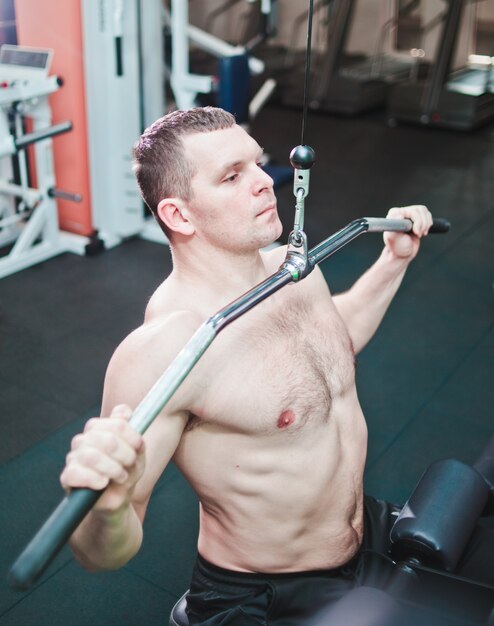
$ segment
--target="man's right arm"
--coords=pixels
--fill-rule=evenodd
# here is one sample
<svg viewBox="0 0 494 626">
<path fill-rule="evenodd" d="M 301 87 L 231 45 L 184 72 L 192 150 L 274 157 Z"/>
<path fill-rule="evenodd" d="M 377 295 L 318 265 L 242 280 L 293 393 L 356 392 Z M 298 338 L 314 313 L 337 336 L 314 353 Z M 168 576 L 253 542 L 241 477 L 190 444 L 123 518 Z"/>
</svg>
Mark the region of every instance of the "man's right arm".
<svg viewBox="0 0 494 626">
<path fill-rule="evenodd" d="M 127 423 L 131 413 L 130 406 L 120 405 L 113 409 L 109 417 L 88 420 L 84 432 L 74 437 L 66 465 L 61 476 L 61 483 L 65 490 L 77 487 L 84 487 L 96 490 L 105 489 L 104 493 L 72 536 L 70 544 L 77 559 L 88 570 L 115 569 L 126 563 L 139 549 L 142 539 L 142 524 L 132 503 L 132 496 L 136 485 L 144 470 L 144 441 L 140 434 L 134 431 Z"/>
<path fill-rule="evenodd" d="M 105 570 L 116 569 L 126 564 L 139 550 L 142 540 L 142 523 L 153 488 L 178 446 L 189 415 L 183 408 L 193 385 L 184 384 L 142 437 L 127 424 L 131 414 L 131 407 L 135 408 L 195 329 L 187 323 L 179 328 L 173 325 L 174 333 L 166 332 L 167 328 L 159 329 L 159 333 L 144 328 L 134 332 L 117 350 L 110 363 L 105 381 L 102 412 L 103 417 L 89 420 L 82 433 L 74 437 L 61 478 L 62 487 L 66 490 L 82 487 L 105 491 L 94 507 L 71 537 L 70 544 L 75 556 L 82 566 L 90 570 Z"/>
</svg>

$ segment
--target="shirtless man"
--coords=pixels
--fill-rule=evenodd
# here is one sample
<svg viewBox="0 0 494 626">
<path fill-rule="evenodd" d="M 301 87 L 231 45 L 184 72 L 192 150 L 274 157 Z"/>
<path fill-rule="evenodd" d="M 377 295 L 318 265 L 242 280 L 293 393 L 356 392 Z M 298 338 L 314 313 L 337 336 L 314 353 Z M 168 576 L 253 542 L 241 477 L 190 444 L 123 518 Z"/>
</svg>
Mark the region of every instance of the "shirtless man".
<svg viewBox="0 0 494 626">
<path fill-rule="evenodd" d="M 61 479 L 63 487 L 108 488 L 70 541 L 78 562 L 90 570 L 121 568 L 140 548 L 144 515 L 154 485 L 172 457 L 200 499 L 199 555 L 188 600 L 191 624 L 264 624 L 269 613 L 269 624 L 302 624 L 310 611 L 302 605 L 323 603 L 340 596 L 360 577 L 362 545 L 385 551 L 391 515 L 387 504 L 363 497 L 363 477 L 367 443 L 366 423 L 356 394 L 354 357 L 372 337 L 432 222 L 430 212 L 423 206 L 390 209 L 389 216 L 413 219 L 413 235 L 385 234 L 385 247 L 375 264 L 346 293 L 332 297 L 320 270 L 316 268 L 305 280 L 282 289 L 222 331 L 142 438 L 126 423 L 132 411 L 201 323 L 227 304 L 275 272 L 284 260 L 286 248 L 259 251 L 282 235 L 271 178 L 260 168 L 262 148 L 221 109 L 207 108 L 170 113 L 146 130 L 135 147 L 136 175 L 144 198 L 169 237 L 174 269 L 150 299 L 143 325 L 129 335 L 114 353 L 106 375 L 101 419 L 93 418 L 73 441 Z"/>
</svg>

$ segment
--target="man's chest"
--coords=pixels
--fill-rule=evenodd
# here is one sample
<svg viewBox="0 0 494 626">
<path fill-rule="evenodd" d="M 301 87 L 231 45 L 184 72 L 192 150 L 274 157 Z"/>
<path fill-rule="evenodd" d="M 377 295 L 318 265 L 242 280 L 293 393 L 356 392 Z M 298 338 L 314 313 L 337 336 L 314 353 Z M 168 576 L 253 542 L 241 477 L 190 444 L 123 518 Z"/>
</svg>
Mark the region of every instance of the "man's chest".
<svg viewBox="0 0 494 626">
<path fill-rule="evenodd" d="M 352 346 L 345 327 L 330 300 L 331 306 L 317 305 L 300 298 L 285 296 L 251 311 L 218 335 L 202 368 L 203 385 L 198 403 L 193 412 L 196 417 L 191 423 L 214 422 L 248 432 L 275 432 L 279 429 L 294 432 L 299 430 L 310 420 L 328 420 L 333 400 L 344 394 L 354 381 L 354 358 Z"/>
</svg>

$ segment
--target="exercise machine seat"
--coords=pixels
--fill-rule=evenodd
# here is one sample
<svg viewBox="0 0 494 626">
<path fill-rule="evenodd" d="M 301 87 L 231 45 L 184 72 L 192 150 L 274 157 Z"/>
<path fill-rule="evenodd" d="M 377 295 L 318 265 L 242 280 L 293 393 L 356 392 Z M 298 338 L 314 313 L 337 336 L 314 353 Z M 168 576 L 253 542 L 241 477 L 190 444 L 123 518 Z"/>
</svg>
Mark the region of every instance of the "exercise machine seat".
<svg viewBox="0 0 494 626">
<path fill-rule="evenodd" d="M 425 472 L 397 519 L 391 531 L 392 551 L 395 561 L 405 561 L 411 558 L 431 567 L 445 570 L 450 572 L 454 571 L 477 522 L 485 507 L 489 496 L 488 485 L 480 474 L 473 468 L 459 461 L 452 459 L 446 459 L 432 464 Z"/>
</svg>

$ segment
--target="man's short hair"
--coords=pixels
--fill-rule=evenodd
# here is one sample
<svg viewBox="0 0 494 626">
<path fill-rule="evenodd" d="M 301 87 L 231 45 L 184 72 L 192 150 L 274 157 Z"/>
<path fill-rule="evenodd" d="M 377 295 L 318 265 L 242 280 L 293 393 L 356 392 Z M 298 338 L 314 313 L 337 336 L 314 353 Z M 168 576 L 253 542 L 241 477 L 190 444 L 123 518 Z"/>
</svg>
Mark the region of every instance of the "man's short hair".
<svg viewBox="0 0 494 626">
<path fill-rule="evenodd" d="M 186 158 L 182 138 L 187 135 L 231 128 L 235 123 L 235 117 L 222 109 L 210 106 L 174 111 L 157 120 L 145 130 L 134 146 L 133 152 L 134 160 L 134 171 L 143 199 L 153 214 L 161 228 L 169 239 L 171 234 L 157 214 L 157 208 L 160 201 L 167 197 L 178 197 L 186 201 L 190 200 L 192 196 L 191 180 L 195 172 L 192 165 Z"/>
</svg>

